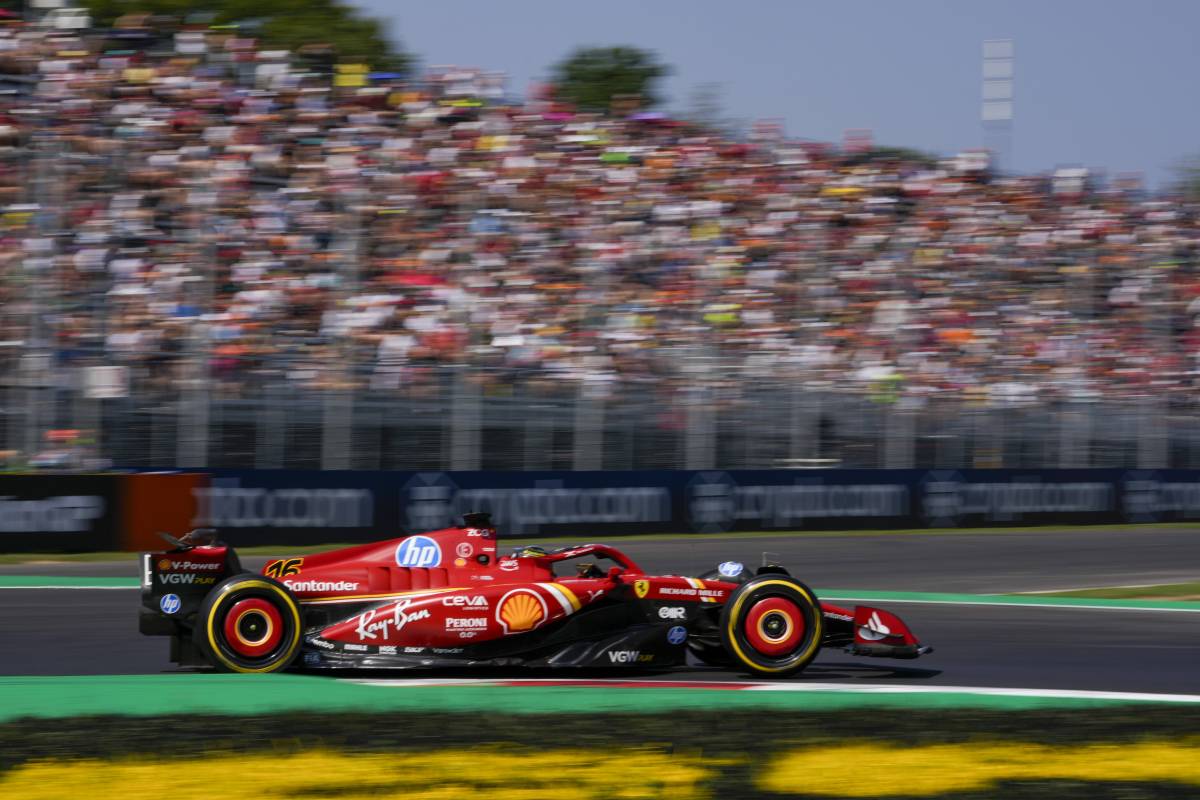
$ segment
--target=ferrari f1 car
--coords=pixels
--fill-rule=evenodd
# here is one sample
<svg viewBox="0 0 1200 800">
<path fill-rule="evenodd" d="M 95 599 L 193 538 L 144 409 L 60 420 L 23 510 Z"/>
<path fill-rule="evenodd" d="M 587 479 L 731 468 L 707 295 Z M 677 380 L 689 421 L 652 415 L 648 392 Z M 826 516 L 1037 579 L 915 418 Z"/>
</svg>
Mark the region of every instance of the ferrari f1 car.
<svg viewBox="0 0 1200 800">
<path fill-rule="evenodd" d="M 466 514 L 463 526 L 322 553 L 270 561 L 259 574 L 243 571 L 234 550 L 205 531 L 170 540 L 173 549 L 142 555 L 141 633 L 171 637 L 171 659 L 183 665 L 211 665 L 226 672 L 267 673 L 298 666 L 309 669 L 370 668 L 392 669 L 476 666 L 587 667 L 654 669 L 685 664 L 689 652 L 703 662 L 768 676 L 787 676 L 806 668 L 822 647 L 840 647 L 858 655 L 913 659 L 929 651 L 897 616 L 874 607 L 843 608 L 818 601 L 812 590 L 775 564 L 751 570 L 731 560 L 698 577 L 648 574 L 631 558 L 612 546 L 593 544 L 550 550 L 530 547 L 502 556 L 488 514 Z"/>
</svg>

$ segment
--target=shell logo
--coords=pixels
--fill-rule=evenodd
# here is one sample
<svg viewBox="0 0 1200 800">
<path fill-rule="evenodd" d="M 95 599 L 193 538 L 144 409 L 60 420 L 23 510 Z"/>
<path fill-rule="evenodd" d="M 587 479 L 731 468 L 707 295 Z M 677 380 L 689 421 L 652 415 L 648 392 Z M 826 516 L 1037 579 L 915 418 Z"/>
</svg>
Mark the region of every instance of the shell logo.
<svg viewBox="0 0 1200 800">
<path fill-rule="evenodd" d="M 504 595 L 498 605 L 497 620 L 502 626 L 505 633 L 518 633 L 531 630 L 546 620 L 548 614 L 545 602 L 537 593 L 528 589 L 515 589 Z"/>
<path fill-rule="evenodd" d="M 162 571 L 170 570 L 171 565 L 170 561 L 164 558 L 160 560 L 157 564 L 158 569 Z"/>
</svg>

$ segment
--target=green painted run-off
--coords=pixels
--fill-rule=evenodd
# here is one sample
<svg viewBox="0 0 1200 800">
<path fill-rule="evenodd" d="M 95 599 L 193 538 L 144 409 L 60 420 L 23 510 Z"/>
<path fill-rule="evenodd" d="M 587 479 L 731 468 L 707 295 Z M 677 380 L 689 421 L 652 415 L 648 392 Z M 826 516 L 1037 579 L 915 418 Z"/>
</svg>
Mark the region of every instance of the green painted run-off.
<svg viewBox="0 0 1200 800">
<path fill-rule="evenodd" d="M 1032 709 L 1039 708 L 1084 708 L 1110 706 L 1129 701 L 1084 697 L 997 696 L 953 690 L 942 693 L 909 693 L 814 691 L 757 691 L 659 687 L 533 686 L 480 684 L 458 685 L 365 685 L 316 676 L 286 675 L 161 674 L 133 676 L 0 677 L 0 722 L 23 717 L 45 718 L 94 715 L 156 716 L 170 714 L 250 715 L 289 712 L 393 712 L 552 713 L 586 714 L 602 712 L 660 713 L 680 710 L 765 709 L 794 712 L 834 710 L 863 707 Z"/>
<path fill-rule="evenodd" d="M 120 577 L 9 575 L 2 575 L 0 579 L 0 588 L 31 588 L 54 587 L 87 588 L 137 588 L 141 585 L 136 578 Z"/>
</svg>

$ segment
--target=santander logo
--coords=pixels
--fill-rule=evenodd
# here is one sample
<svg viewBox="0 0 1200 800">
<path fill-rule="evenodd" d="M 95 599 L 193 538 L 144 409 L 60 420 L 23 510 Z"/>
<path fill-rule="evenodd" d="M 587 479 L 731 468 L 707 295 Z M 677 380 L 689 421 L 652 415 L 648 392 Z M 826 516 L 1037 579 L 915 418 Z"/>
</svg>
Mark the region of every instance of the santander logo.
<svg viewBox="0 0 1200 800">
<path fill-rule="evenodd" d="M 876 611 L 872 611 L 866 626 L 859 626 L 859 633 L 862 638 L 871 641 L 878 641 L 892 634 L 891 630 L 887 625 L 883 623 Z"/>
</svg>

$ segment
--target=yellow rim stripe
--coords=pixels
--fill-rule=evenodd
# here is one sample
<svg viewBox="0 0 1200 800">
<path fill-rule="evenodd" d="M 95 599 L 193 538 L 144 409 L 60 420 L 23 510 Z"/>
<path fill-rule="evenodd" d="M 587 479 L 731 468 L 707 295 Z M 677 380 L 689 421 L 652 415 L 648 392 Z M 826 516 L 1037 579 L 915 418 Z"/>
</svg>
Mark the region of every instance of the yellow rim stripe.
<svg viewBox="0 0 1200 800">
<path fill-rule="evenodd" d="M 240 614 L 234 623 L 235 634 L 240 642 L 248 646 L 257 646 L 268 640 L 273 632 L 273 622 L 268 615 L 264 614 L 260 609 L 247 609 Z M 265 634 L 257 640 L 249 640 L 243 637 L 240 630 L 240 623 L 244 617 L 249 614 L 256 614 L 262 617 L 267 623 L 267 629 Z"/>
<path fill-rule="evenodd" d="M 814 615 L 816 621 L 814 634 L 808 647 L 800 654 L 791 659 L 792 664 L 805 659 L 820 646 L 823 635 L 823 619 L 820 613 L 818 603 L 814 597 L 795 583 L 777 579 L 764 581 L 754 587 L 757 588 L 773 585 L 784 586 L 796 591 L 805 596 L 817 611 Z M 782 672 L 791 669 L 791 664 L 779 667 L 771 667 L 760 665 L 748 658 L 739 645 L 736 636 L 729 635 L 729 642 L 738 658 L 747 666 L 756 671 L 771 672 Z M 735 626 L 739 618 L 741 606 L 751 592 L 744 592 L 735 600 L 729 618 Z"/>
<path fill-rule="evenodd" d="M 228 585 L 222 590 L 226 596 L 218 599 L 210 609 L 206 622 L 207 637 L 213 655 L 226 667 L 233 671 L 241 673 L 262 673 L 275 671 L 281 663 L 287 664 L 300 645 L 301 640 L 302 624 L 298 605 L 293 600 L 288 593 L 275 584 L 262 580 L 249 580 L 242 583 Z M 285 653 L 271 665 L 257 668 L 248 668 L 229 661 L 223 654 L 217 642 L 215 628 L 216 614 L 231 590 L 248 588 L 262 589 L 275 594 L 280 598 L 293 618 L 295 634 L 291 645 Z"/>
<path fill-rule="evenodd" d="M 769 613 L 781 614 L 785 617 L 787 624 L 783 634 L 777 637 L 773 637 L 766 632 L 764 628 L 765 619 L 771 614 L 763 614 L 759 619 L 757 624 L 758 632 L 763 639 L 772 644 L 782 642 L 791 634 L 793 626 L 793 619 L 788 615 L 778 611 L 773 611 Z"/>
</svg>

